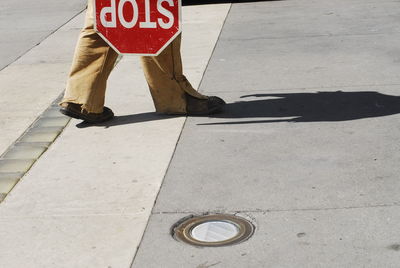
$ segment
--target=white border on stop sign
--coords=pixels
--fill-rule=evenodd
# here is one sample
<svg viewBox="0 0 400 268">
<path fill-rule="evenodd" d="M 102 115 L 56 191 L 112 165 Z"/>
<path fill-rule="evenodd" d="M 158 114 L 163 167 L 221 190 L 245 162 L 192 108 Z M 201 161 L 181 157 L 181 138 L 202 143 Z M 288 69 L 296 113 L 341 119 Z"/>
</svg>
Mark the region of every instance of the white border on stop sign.
<svg viewBox="0 0 400 268">
<path fill-rule="evenodd" d="M 120 55 L 126 56 L 124 55 L 144 56 L 157 56 L 175 39 L 182 31 L 182 0 L 178 0 L 178 9 L 179 15 L 178 26 L 178 30 L 176 34 L 155 54 L 144 54 L 126 53 L 122 53 L 112 44 L 106 39 L 104 35 L 97 30 L 96 1 L 97 0 L 93 0 L 94 24 L 94 29 L 101 38 L 115 51 Z"/>
</svg>

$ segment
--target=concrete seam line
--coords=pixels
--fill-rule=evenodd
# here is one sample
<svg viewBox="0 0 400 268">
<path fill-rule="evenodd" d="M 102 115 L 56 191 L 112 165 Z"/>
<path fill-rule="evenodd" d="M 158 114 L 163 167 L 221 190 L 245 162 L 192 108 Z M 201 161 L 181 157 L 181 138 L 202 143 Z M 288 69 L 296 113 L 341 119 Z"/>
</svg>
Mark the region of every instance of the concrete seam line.
<svg viewBox="0 0 400 268">
<path fill-rule="evenodd" d="M 212 51 L 210 57 L 202 74 L 202 78 L 199 84 L 198 88 L 201 89 L 202 84 L 203 80 L 203 79 L 213 57 L 215 53 L 216 47 L 221 37 L 223 29 L 224 29 L 227 19 L 231 11 L 233 4 L 234 3 L 230 3 L 230 5 L 225 18 L 222 24 L 222 26 L 219 34 L 217 38 L 216 42 Z"/>
<path fill-rule="evenodd" d="M 0 157 L 0 202 L 2 202 L 25 174 L 32 168 L 35 163 L 55 141 L 65 128 L 70 121 L 70 118 L 63 115 L 58 111 L 58 103 L 64 94 L 62 92 L 50 105 L 44 112 L 42 112 L 17 140 L 12 143 Z"/>
</svg>

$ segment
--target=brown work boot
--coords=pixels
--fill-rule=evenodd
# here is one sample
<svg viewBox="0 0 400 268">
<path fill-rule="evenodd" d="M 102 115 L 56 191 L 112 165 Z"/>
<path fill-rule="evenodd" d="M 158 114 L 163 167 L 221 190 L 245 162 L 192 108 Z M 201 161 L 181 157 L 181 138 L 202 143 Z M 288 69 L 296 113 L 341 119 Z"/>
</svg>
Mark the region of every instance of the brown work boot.
<svg viewBox="0 0 400 268">
<path fill-rule="evenodd" d="M 114 117 L 114 114 L 110 108 L 106 107 L 103 108 L 103 112 L 101 113 L 89 113 L 83 110 L 82 109 L 82 105 L 73 103 L 64 103 L 61 105 L 60 112 L 63 114 L 74 118 L 83 120 L 88 123 L 101 123 L 110 120 Z"/>
<path fill-rule="evenodd" d="M 186 99 L 187 103 L 186 107 L 187 115 L 192 116 L 196 116 L 209 115 L 219 113 L 223 110 L 224 105 L 226 104 L 224 100 L 216 96 L 210 96 L 206 99 L 199 99 L 192 96 L 188 94 L 186 94 Z"/>
</svg>

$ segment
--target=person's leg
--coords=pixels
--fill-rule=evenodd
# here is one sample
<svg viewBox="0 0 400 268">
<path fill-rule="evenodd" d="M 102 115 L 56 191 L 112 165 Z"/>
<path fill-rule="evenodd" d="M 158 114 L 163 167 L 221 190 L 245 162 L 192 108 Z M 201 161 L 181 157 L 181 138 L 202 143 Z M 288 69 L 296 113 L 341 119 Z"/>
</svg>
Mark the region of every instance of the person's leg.
<svg viewBox="0 0 400 268">
<path fill-rule="evenodd" d="M 217 97 L 209 97 L 201 94 L 195 90 L 183 74 L 181 55 L 180 51 L 181 43 L 181 34 L 159 55 L 154 57 L 150 56 L 141 57 L 141 60 L 145 75 L 155 106 L 157 112 L 169 114 L 209 114 L 218 111 L 225 102 Z"/>
<path fill-rule="evenodd" d="M 99 114 L 103 113 L 106 85 L 109 74 L 113 68 L 118 55 L 94 30 L 93 5 L 93 1 L 89 0 L 86 14 L 85 25 L 81 32 L 75 52 L 71 70 L 68 81 L 64 97 L 60 104 L 63 108 L 70 104 L 80 105 L 82 112 L 88 113 Z"/>
</svg>

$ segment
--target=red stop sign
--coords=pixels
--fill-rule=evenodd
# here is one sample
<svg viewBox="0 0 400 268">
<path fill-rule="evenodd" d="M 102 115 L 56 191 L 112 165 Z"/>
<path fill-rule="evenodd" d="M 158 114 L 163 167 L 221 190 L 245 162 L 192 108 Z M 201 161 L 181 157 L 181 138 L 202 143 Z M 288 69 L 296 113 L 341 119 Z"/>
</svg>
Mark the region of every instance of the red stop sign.
<svg viewBox="0 0 400 268">
<path fill-rule="evenodd" d="M 121 54 L 157 55 L 181 32 L 181 0 L 95 0 L 95 29 L 106 42 Z"/>
</svg>

